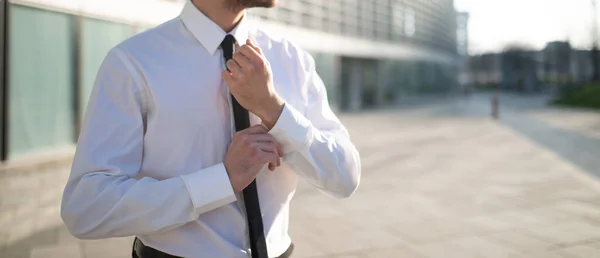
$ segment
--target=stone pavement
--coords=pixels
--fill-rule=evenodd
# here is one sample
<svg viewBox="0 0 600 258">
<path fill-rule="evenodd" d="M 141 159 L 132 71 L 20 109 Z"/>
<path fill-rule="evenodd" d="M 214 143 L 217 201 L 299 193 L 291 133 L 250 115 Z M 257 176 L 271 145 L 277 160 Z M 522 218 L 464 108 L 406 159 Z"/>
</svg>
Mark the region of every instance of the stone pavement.
<svg viewBox="0 0 600 258">
<path fill-rule="evenodd" d="M 305 183 L 300 184 L 292 206 L 291 233 L 297 247 L 294 257 L 400 257 L 404 258 L 425 257 L 463 258 L 480 257 L 524 257 L 537 258 L 572 257 L 600 257 L 600 192 L 597 179 L 591 176 L 593 167 L 583 167 L 544 144 L 519 130 L 531 118 L 507 110 L 500 121 L 489 120 L 485 98 L 473 98 L 469 102 L 459 101 L 406 110 L 392 110 L 349 114 L 342 117 L 362 155 L 363 175 L 360 188 L 351 199 L 339 200 L 326 196 Z M 120 239 L 84 241 L 73 239 L 60 224 L 57 208 L 47 208 L 42 215 L 17 228 L 5 223 L 13 232 L 1 235 L 7 243 L 0 252 L 0 257 L 60 257 L 71 258 L 128 257 L 131 238 Z M 46 175 L 38 187 L 62 186 Z M 38 196 L 36 202 L 51 200 L 56 197 Z M 38 227 L 49 222 L 54 226 Z M 599 158 L 595 169 L 600 169 Z M 29 197 L 17 198 L 22 201 Z M 600 153 L 600 145 L 595 148 Z"/>
<path fill-rule="evenodd" d="M 586 110 L 564 109 L 556 110 L 551 110 L 546 109 L 542 110 L 528 112 L 528 114 L 553 126 L 572 131 L 581 133 L 594 138 L 600 139 L 600 112 L 596 111 Z"/>
</svg>

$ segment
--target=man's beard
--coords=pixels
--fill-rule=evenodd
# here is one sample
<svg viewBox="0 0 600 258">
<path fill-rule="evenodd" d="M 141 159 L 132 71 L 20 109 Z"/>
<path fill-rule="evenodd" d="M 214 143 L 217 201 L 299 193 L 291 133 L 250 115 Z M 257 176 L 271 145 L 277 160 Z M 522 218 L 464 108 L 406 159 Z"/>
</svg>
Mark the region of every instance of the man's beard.
<svg viewBox="0 0 600 258">
<path fill-rule="evenodd" d="M 226 0 L 225 2 L 228 9 L 236 11 L 239 11 L 244 9 L 257 7 L 264 8 L 271 8 L 276 6 L 277 0 Z"/>
</svg>

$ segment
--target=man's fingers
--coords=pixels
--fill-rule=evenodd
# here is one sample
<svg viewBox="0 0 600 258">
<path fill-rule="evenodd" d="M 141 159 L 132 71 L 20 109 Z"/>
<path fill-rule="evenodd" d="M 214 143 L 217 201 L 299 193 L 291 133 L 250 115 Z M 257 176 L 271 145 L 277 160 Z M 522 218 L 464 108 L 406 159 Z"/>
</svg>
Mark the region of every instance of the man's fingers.
<svg viewBox="0 0 600 258">
<path fill-rule="evenodd" d="M 250 135 L 263 134 L 267 132 L 267 128 L 265 126 L 258 124 L 260 125 L 255 125 L 241 131 L 239 133 L 247 135 Z"/>
<path fill-rule="evenodd" d="M 272 143 L 262 142 L 260 142 L 256 144 L 260 150 L 264 152 L 273 153 L 277 154 L 277 149 L 276 144 Z"/>
<path fill-rule="evenodd" d="M 277 141 L 273 136 L 267 133 L 262 133 L 264 134 L 255 134 L 250 136 L 252 141 L 259 142 L 264 142 L 273 143 L 276 147 L 276 149 L 280 157 L 283 157 L 284 153 L 283 151 L 283 147 Z"/>
<path fill-rule="evenodd" d="M 258 143 L 261 150 L 262 151 L 266 152 L 273 156 L 274 162 L 273 164 L 277 166 L 278 168 L 281 164 L 280 158 L 281 156 L 280 151 L 277 143 L 269 143 L 261 142 L 263 143 Z"/>
<path fill-rule="evenodd" d="M 255 49 L 252 47 L 248 45 L 245 45 L 241 47 L 238 53 L 244 56 L 253 62 L 257 64 L 261 64 L 263 61 L 260 52 L 259 52 Z"/>
<path fill-rule="evenodd" d="M 232 74 L 235 79 L 236 75 L 242 74 L 242 71 L 240 66 L 237 62 L 232 59 L 231 59 L 227 61 L 226 65 L 229 70 Z"/>
<path fill-rule="evenodd" d="M 259 147 L 261 151 L 262 162 L 267 163 L 269 163 L 269 167 L 272 172 L 271 165 L 274 168 L 281 166 L 280 159 L 277 149 L 276 144 L 268 143 L 261 143 L 260 142 Z"/>
<path fill-rule="evenodd" d="M 258 53 L 262 55 L 262 51 L 254 41 L 252 41 L 249 37 L 246 42 L 246 44 L 253 48 Z"/>
<path fill-rule="evenodd" d="M 240 53 L 238 53 L 234 55 L 233 58 L 243 71 L 251 72 L 254 68 L 254 64 L 244 55 Z"/>
<path fill-rule="evenodd" d="M 271 152 L 269 151 L 265 151 L 261 150 L 259 156 L 259 162 L 263 163 L 264 164 L 271 164 L 275 166 L 277 165 L 277 155 L 276 151 Z"/>
<path fill-rule="evenodd" d="M 283 157 L 283 151 L 281 145 L 277 142 L 273 136 L 266 133 L 262 134 L 249 135 L 250 139 L 252 142 L 256 142 L 261 150 L 267 152 L 275 154 L 277 158 L 276 163 L 272 164 L 278 167 L 282 164 L 280 158 Z"/>
<path fill-rule="evenodd" d="M 261 142 L 270 142 L 275 144 L 277 152 L 278 152 L 280 158 L 284 156 L 283 148 L 280 143 L 278 143 L 276 139 L 271 135 L 267 133 L 264 134 L 260 134 L 254 135 L 251 137 L 256 137 L 255 140 Z"/>
<path fill-rule="evenodd" d="M 274 143 L 276 144 L 277 152 L 278 150 L 279 157 L 283 157 L 284 156 L 283 147 L 278 142 Z"/>
<path fill-rule="evenodd" d="M 226 70 L 223 70 L 222 73 L 222 77 L 226 84 L 228 85 L 232 85 L 234 81 L 233 77 L 230 71 Z"/>
<path fill-rule="evenodd" d="M 252 141 L 259 142 L 265 142 L 272 143 L 276 143 L 276 142 L 275 138 L 271 135 L 265 132 L 266 133 L 255 134 L 248 136 L 250 137 Z"/>
<path fill-rule="evenodd" d="M 273 168 L 274 169 L 270 171 L 272 171 L 276 168 L 280 166 L 280 163 L 279 158 L 276 151 L 272 152 L 274 153 L 270 153 L 270 159 L 269 163 L 272 164 Z"/>
</svg>

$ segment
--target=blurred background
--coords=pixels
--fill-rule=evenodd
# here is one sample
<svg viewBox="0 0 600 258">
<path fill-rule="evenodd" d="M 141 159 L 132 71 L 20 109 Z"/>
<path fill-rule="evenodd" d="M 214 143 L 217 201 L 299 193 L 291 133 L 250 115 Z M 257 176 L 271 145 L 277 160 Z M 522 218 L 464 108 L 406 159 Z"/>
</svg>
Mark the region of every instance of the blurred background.
<svg viewBox="0 0 600 258">
<path fill-rule="evenodd" d="M 335 200 L 302 183 L 292 204 L 291 234 L 297 246 L 296 257 L 600 257 L 600 77 L 600 56 L 598 52 L 598 7 L 595 0 L 281 0 L 275 9 L 252 9 L 247 13 L 256 25 L 290 39 L 314 55 L 318 71 L 326 85 L 330 104 L 349 130 L 362 156 L 363 176 L 359 190 L 350 200 Z M 63 226 L 59 216 L 60 200 L 89 95 L 98 69 L 108 50 L 127 38 L 178 16 L 185 0 L 1 0 L 0 11 L 0 257 L 130 257 L 131 238 L 88 241 L 73 239 Z"/>
</svg>

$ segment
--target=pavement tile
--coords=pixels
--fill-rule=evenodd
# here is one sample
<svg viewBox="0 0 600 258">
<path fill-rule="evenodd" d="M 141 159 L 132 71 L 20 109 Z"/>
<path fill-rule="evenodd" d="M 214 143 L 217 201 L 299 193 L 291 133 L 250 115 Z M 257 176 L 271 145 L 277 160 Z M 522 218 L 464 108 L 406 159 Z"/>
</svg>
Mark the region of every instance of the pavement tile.
<svg viewBox="0 0 600 258">
<path fill-rule="evenodd" d="M 540 225 L 546 226 L 551 225 L 555 222 L 552 219 L 545 217 L 540 216 L 528 210 L 516 210 L 514 211 L 509 211 L 500 213 L 493 216 L 494 219 L 497 219 L 507 223 L 515 227 L 525 228 L 530 227 L 534 227 Z"/>
<path fill-rule="evenodd" d="M 82 252 L 85 258 L 118 258 L 123 257 L 130 256 L 132 248 L 133 239 L 129 238 L 117 238 L 115 239 L 106 240 L 100 241 L 85 241 L 80 244 Z"/>
<path fill-rule="evenodd" d="M 596 241 L 595 241 L 589 244 L 589 246 L 593 247 L 597 249 L 600 249 L 600 240 Z"/>
<path fill-rule="evenodd" d="M 562 212 L 563 211 L 558 210 L 550 204 L 547 206 L 539 206 L 535 208 L 531 209 L 528 209 L 528 212 L 533 215 L 538 217 L 542 217 L 549 222 L 552 222 L 553 224 L 563 222 L 567 222 L 572 220 L 577 219 L 574 215 Z"/>
<path fill-rule="evenodd" d="M 518 230 L 508 231 L 487 235 L 484 237 L 488 240 L 510 248 L 511 249 L 523 253 L 527 253 L 543 251 L 549 250 L 557 247 L 556 245 L 551 243 L 547 241 L 541 240 Z"/>
<path fill-rule="evenodd" d="M 304 238 L 297 237 L 292 235 L 292 236 L 294 240 L 294 249 L 293 254 L 294 258 L 298 257 L 299 258 L 319 257 L 323 257 L 325 254 L 324 252 L 318 249 L 312 244 L 311 240 Z"/>
<path fill-rule="evenodd" d="M 63 245 L 44 247 L 37 247 L 32 250 L 30 258 L 42 258 L 57 257 L 61 257 L 78 258 L 83 257 L 80 248 L 78 244 L 72 244 L 68 245 Z"/>
<path fill-rule="evenodd" d="M 5 258 L 30 258 L 31 254 L 30 255 L 30 250 L 26 249 L 18 249 L 14 250 L 4 250 L 0 251 L 0 257 Z M 66 257 L 72 258 L 68 256 L 63 256 Z M 78 257 L 72 257 L 74 258 L 80 258 Z M 45 256 L 48 257 L 53 257 L 51 256 Z"/>
<path fill-rule="evenodd" d="M 10 227 L 9 228 L 9 232 L 8 245 L 12 245 L 29 237 L 34 234 L 34 230 L 35 226 L 34 221 L 32 218 L 27 218 L 27 219 L 15 221 L 15 223 Z"/>
<path fill-rule="evenodd" d="M 581 220 L 579 221 L 575 221 L 558 224 L 550 226 L 546 225 L 542 225 L 528 228 L 526 230 L 535 237 L 560 245 L 569 245 L 575 243 L 596 240 L 600 238 L 600 226 L 594 225 Z"/>
<path fill-rule="evenodd" d="M 586 188 L 581 188 L 579 189 L 575 189 L 568 191 L 560 191 L 559 196 L 560 197 L 569 200 L 579 201 L 600 204 L 600 193 Z"/>
<path fill-rule="evenodd" d="M 9 233 L 7 232 L 1 232 L 0 235 L 0 251 L 5 249 L 7 247 L 9 238 Z"/>
<path fill-rule="evenodd" d="M 450 242 L 454 245 L 458 246 L 463 249 L 480 257 L 498 258 L 503 257 L 513 257 L 521 254 L 511 249 L 506 247 L 486 240 L 480 237 L 465 237 L 451 240 Z"/>
<path fill-rule="evenodd" d="M 587 258 L 600 257 L 600 249 L 595 246 L 591 245 L 576 245 L 578 246 L 573 246 L 561 249 L 561 253 L 562 252 L 581 258 Z"/>
<path fill-rule="evenodd" d="M 575 200 L 562 200 L 554 205 L 554 208 L 558 211 L 568 214 L 588 218 L 600 218 L 600 207 L 596 205 L 591 204 Z"/>
<path fill-rule="evenodd" d="M 417 258 L 434 257 L 453 258 L 487 257 L 544 258 L 595 257 L 593 251 L 600 248 L 600 192 L 593 191 L 573 175 L 584 171 L 552 151 L 516 132 L 501 121 L 492 121 L 475 106 L 452 105 L 436 106 L 418 111 L 366 112 L 341 116 L 363 157 L 363 176 L 359 190 L 352 198 L 343 201 L 327 197 L 304 181 L 300 181 L 291 209 L 290 233 L 296 245 L 295 257 L 388 257 Z M 62 225 L 58 212 L 61 191 L 68 174 L 67 167 L 22 174 L 0 182 L 0 202 L 11 211 L 0 208 L 0 224 L 6 224 L 9 233 L 0 234 L 0 241 L 6 247 L 0 250 L 0 257 L 29 258 L 31 252 L 38 257 L 92 258 L 129 256 L 131 239 L 84 241 L 73 238 Z M 23 206 L 2 199 L 8 190 L 33 194 L 32 199 Z M 378 124 L 378 134 L 372 134 L 372 124 Z M 528 119 L 519 119 L 518 124 L 527 125 Z"/>
<path fill-rule="evenodd" d="M 482 215 L 480 216 L 472 217 L 464 219 L 464 223 L 469 225 L 478 230 L 482 232 L 497 231 L 505 230 L 510 229 L 515 227 L 507 222 L 493 218 L 489 216 Z"/>
<path fill-rule="evenodd" d="M 414 249 L 419 255 L 430 258 L 470 258 L 481 257 L 476 254 L 464 249 L 457 245 L 452 243 L 449 240 L 444 242 L 438 242 L 421 245 L 415 245 Z"/>
<path fill-rule="evenodd" d="M 398 246 L 386 248 L 379 248 L 370 250 L 366 250 L 359 253 L 360 254 L 354 254 L 360 256 L 358 257 L 371 258 L 394 257 L 409 258 L 423 258 L 425 257 L 419 254 L 411 248 L 404 245 L 400 245 L 402 246 Z M 338 256 L 333 256 L 336 257 Z"/>
<path fill-rule="evenodd" d="M 81 241 L 73 236 L 66 228 L 67 227 L 63 227 L 59 230 L 58 235 L 58 242 L 61 244 L 76 243 Z M 105 240 L 108 241 L 110 240 Z"/>
<path fill-rule="evenodd" d="M 34 199 L 30 202 L 23 203 L 13 209 L 11 209 L 13 212 L 15 220 L 25 220 L 32 219 L 34 218 L 37 211 L 40 207 L 38 202 Z M 16 224 L 14 224 L 9 224 L 9 226 L 12 226 Z"/>
<path fill-rule="evenodd" d="M 415 224 L 398 224 L 390 226 L 387 231 L 412 243 L 424 243 L 453 237 L 466 235 L 473 231 L 474 229 L 465 224 L 455 221 L 442 221 L 430 220 Z"/>
<path fill-rule="evenodd" d="M 329 257 L 340 258 L 362 258 L 367 257 L 363 254 L 346 254 L 342 255 L 335 255 Z"/>
<path fill-rule="evenodd" d="M 14 211 L 12 210 L 0 210 L 0 227 L 2 228 L 6 228 L 14 221 L 15 217 Z"/>
<path fill-rule="evenodd" d="M 53 228 L 57 226 L 61 226 L 63 224 L 62 220 L 60 216 L 60 206 L 56 205 L 49 206 L 38 208 L 38 212 L 34 216 L 34 223 L 36 231 L 44 230 L 49 228 Z"/>
<path fill-rule="evenodd" d="M 565 253 L 559 250 L 556 250 L 552 251 L 537 251 L 520 255 L 521 256 L 515 256 L 515 258 L 575 258 L 577 257 L 567 253 Z M 586 257 L 589 258 L 595 258 L 593 257 Z"/>
<path fill-rule="evenodd" d="M 363 229 L 351 232 L 329 232 L 322 235 L 318 236 L 318 242 L 313 243 L 315 247 L 327 254 L 333 253 L 357 252 L 377 248 L 381 248 L 400 245 L 406 242 L 402 239 L 383 231 L 375 229 Z"/>
</svg>

